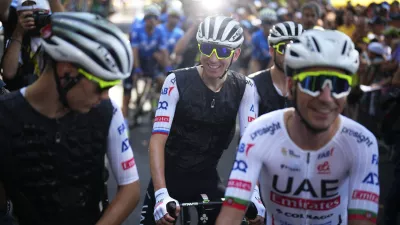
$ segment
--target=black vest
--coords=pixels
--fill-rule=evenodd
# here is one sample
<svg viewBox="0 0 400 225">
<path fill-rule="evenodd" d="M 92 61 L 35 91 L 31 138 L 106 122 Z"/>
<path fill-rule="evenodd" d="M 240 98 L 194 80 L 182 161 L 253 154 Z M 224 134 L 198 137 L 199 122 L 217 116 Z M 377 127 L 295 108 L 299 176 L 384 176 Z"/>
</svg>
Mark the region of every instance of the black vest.
<svg viewBox="0 0 400 225">
<path fill-rule="evenodd" d="M 108 131 L 113 114 L 113 107 L 110 100 L 104 101 L 97 107 L 86 114 L 70 113 L 58 120 L 46 118 L 33 109 L 26 101 L 18 90 L 7 95 L 0 97 L 0 134 L 6 137 L 2 144 L 2 151 L 0 157 L 0 178 L 5 185 L 6 193 L 14 204 L 15 213 L 19 220 L 19 225 L 91 225 L 96 223 L 101 215 L 99 204 L 104 199 L 104 159 L 107 146 Z"/>
<path fill-rule="evenodd" d="M 224 85 L 218 93 L 213 92 L 204 84 L 195 67 L 174 71 L 179 93 L 179 97 L 170 133 L 166 145 L 166 168 L 173 170 L 188 172 L 198 172 L 216 168 L 219 160 L 224 150 L 227 149 L 235 133 L 236 119 L 241 100 L 245 90 L 246 84 L 245 76 L 229 70 Z"/>
<path fill-rule="evenodd" d="M 260 71 L 254 74 L 249 76 L 253 79 L 255 84 L 257 88 L 257 91 L 260 97 L 259 105 L 259 109 L 258 116 L 268 113 L 272 111 L 289 107 L 292 107 L 292 104 L 290 100 L 278 94 L 273 84 L 271 76 L 271 72 L 269 69 L 267 70 Z"/>
</svg>

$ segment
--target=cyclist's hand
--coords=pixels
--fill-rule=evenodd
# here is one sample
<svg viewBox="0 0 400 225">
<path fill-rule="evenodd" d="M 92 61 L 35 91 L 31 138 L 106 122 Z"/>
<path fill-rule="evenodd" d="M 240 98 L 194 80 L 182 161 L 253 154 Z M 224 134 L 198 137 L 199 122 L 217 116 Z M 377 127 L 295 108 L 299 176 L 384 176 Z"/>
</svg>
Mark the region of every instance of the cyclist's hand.
<svg viewBox="0 0 400 225">
<path fill-rule="evenodd" d="M 261 225 L 265 224 L 264 217 L 258 216 L 253 220 L 249 220 L 248 223 L 249 221 L 249 225 Z"/>
<path fill-rule="evenodd" d="M 161 188 L 163 189 L 160 189 L 155 192 L 156 202 L 154 213 L 154 217 L 157 224 L 158 225 L 173 225 L 175 221 L 175 220 L 172 216 L 168 214 L 166 205 L 170 202 L 176 202 L 176 207 L 175 216 L 176 218 L 179 214 L 180 209 L 178 201 L 170 197 L 166 188 Z"/>
</svg>

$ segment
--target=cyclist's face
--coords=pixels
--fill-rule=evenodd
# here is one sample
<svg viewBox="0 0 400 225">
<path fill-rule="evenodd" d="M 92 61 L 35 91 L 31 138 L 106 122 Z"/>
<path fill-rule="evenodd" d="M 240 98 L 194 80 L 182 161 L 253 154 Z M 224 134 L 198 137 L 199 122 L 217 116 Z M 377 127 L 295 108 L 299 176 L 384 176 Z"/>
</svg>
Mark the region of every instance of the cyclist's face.
<svg viewBox="0 0 400 225">
<path fill-rule="evenodd" d="M 302 24 L 307 31 L 307 29 L 311 29 L 317 24 L 318 18 L 318 17 L 313 9 L 309 8 L 307 8 L 303 10 L 302 15 Z"/>
<path fill-rule="evenodd" d="M 241 51 L 240 48 L 235 50 L 234 54 L 230 57 L 225 59 L 218 59 L 214 53 L 209 57 L 203 54 L 201 54 L 200 60 L 202 67 L 203 65 L 203 70 L 205 74 L 206 75 L 217 78 L 221 76 L 222 76 L 225 71 L 229 66 L 232 59 L 232 63 L 236 61 L 237 60 L 239 56 Z"/>
<path fill-rule="evenodd" d="M 284 51 L 286 49 L 286 45 L 281 44 L 281 45 L 275 47 L 279 49 L 278 50 L 273 47 L 270 47 L 270 53 L 275 59 L 275 64 L 279 64 L 277 65 L 281 67 L 279 68 L 284 68 Z M 287 44 L 291 41 L 284 41 L 280 43 L 284 43 Z M 279 42 L 278 44 L 280 44 Z M 282 52 L 283 54 L 281 54 Z"/>
<path fill-rule="evenodd" d="M 146 27 L 155 27 L 157 25 L 158 21 L 158 17 L 153 15 L 149 15 L 147 16 L 146 16 L 144 20 L 145 20 L 145 23 Z"/>
<path fill-rule="evenodd" d="M 289 83 L 289 87 L 291 88 L 295 85 L 296 96 L 296 100 L 297 108 L 306 121 L 313 127 L 319 130 L 327 130 L 333 123 L 341 112 L 342 112 L 346 102 L 346 97 L 338 99 L 334 98 L 331 94 L 331 90 L 329 85 L 325 86 L 321 91 L 320 95 L 313 97 L 299 90 L 297 83 L 291 80 Z M 334 71 L 343 73 L 343 71 L 337 70 L 330 68 L 312 68 L 305 71 Z"/>
<path fill-rule="evenodd" d="M 108 89 L 100 90 L 98 84 L 85 78 L 82 78 L 67 94 L 67 98 L 70 108 L 75 111 L 82 113 L 86 113 L 99 104 L 103 100 L 109 98 L 108 93 Z M 74 73 L 70 73 L 70 77 L 75 77 L 79 75 L 77 71 Z"/>
</svg>

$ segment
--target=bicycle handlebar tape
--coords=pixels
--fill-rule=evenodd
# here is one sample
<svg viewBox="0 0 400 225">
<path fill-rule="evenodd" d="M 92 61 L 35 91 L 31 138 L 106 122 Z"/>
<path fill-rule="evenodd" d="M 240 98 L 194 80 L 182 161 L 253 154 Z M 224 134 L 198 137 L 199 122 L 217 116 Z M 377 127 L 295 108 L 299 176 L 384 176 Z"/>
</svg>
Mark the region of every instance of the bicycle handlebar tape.
<svg viewBox="0 0 400 225">
<path fill-rule="evenodd" d="M 176 213 L 175 215 L 176 211 L 176 203 L 173 201 L 169 202 L 168 202 L 166 206 L 167 211 L 170 216 L 176 220 L 177 218 Z"/>
<path fill-rule="evenodd" d="M 254 203 L 252 202 L 250 202 L 249 206 L 246 212 L 246 217 L 250 220 L 252 220 L 256 218 L 258 213 L 258 211 Z"/>
</svg>

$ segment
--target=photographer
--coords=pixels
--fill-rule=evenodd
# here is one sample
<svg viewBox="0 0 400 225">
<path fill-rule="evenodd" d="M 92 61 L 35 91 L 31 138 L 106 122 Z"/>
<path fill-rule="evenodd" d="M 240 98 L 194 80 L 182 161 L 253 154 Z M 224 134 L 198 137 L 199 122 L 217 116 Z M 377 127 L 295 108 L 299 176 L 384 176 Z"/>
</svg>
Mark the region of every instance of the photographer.
<svg viewBox="0 0 400 225">
<path fill-rule="evenodd" d="M 36 53 L 39 48 L 39 43 L 40 29 L 46 25 L 46 20 L 49 17 L 50 9 L 54 12 L 63 11 L 63 7 L 58 0 L 51 0 L 48 2 L 44 0 L 19 0 L 18 3 L 17 8 L 9 7 L 3 22 L 5 29 L 5 35 L 6 41 L 5 51 L 1 62 L 1 66 L 3 71 L 3 77 L 9 90 L 16 90 L 32 83 L 36 80 L 36 76 L 33 74 L 38 74 L 38 65 Z"/>
</svg>

